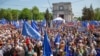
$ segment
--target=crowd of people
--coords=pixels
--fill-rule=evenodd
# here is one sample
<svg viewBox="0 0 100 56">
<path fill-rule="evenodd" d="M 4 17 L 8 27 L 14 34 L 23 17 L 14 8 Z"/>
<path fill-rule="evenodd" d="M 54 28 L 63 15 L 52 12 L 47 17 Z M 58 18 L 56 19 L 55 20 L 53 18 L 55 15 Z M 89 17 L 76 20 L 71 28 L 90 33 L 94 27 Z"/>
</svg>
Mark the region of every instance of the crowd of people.
<svg viewBox="0 0 100 56">
<path fill-rule="evenodd" d="M 45 27 L 44 29 L 46 29 L 49 37 L 50 43 L 50 44 L 52 51 L 53 56 L 100 56 L 100 33 L 99 33 L 100 31 L 96 29 L 96 30 L 91 31 L 87 30 L 81 32 L 80 30 L 79 32 L 77 27 L 70 27 L 63 25 L 61 25 L 58 29 L 54 28 Z M 5 24 L 7 25 L 0 25 L 0 56 L 43 56 L 43 45 L 44 33 L 42 32 L 40 32 L 41 36 L 41 40 L 39 40 L 39 41 L 32 38 L 28 36 L 23 36 L 21 33 L 21 29 L 16 29 L 13 25 L 9 24 Z M 60 41 L 55 43 L 55 39 L 58 34 L 60 35 Z M 66 52 L 65 49 L 66 45 L 68 48 L 69 52 Z"/>
</svg>

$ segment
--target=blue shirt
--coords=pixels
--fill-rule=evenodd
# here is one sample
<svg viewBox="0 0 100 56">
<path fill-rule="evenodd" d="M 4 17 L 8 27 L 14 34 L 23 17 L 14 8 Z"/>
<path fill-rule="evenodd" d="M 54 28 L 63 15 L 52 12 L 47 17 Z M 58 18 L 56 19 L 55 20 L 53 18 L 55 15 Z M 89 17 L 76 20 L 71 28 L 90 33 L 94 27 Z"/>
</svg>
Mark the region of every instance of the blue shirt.
<svg viewBox="0 0 100 56">
<path fill-rule="evenodd" d="M 100 56 L 100 48 L 98 48 L 97 50 L 96 48 L 97 55 L 95 56 Z"/>
</svg>

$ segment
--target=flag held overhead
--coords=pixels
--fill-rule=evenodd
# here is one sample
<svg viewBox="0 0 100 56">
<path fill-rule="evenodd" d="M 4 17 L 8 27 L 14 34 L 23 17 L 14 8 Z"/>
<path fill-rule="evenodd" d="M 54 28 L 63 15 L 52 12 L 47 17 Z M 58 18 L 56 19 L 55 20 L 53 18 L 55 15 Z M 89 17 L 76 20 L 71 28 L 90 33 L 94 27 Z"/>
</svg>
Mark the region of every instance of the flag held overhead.
<svg viewBox="0 0 100 56">
<path fill-rule="evenodd" d="M 31 25 L 38 33 L 39 31 L 38 27 L 35 21 L 33 21 L 32 20 Z"/>
<path fill-rule="evenodd" d="M 52 52 L 51 49 L 50 44 L 47 33 L 45 32 L 43 44 L 43 56 L 52 56 Z"/>
<path fill-rule="evenodd" d="M 34 29 L 26 22 L 24 22 L 22 31 L 22 35 L 27 36 L 29 36 L 35 39 L 40 40 L 41 36 L 39 32 L 38 32 Z"/>
</svg>

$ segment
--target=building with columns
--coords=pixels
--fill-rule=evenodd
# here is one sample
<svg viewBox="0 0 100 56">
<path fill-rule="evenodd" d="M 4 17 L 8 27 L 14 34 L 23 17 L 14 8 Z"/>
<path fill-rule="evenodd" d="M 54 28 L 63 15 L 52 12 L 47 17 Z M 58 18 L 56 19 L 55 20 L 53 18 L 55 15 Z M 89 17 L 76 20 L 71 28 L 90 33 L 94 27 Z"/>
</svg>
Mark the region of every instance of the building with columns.
<svg viewBox="0 0 100 56">
<path fill-rule="evenodd" d="M 61 2 L 59 3 L 53 3 L 53 18 L 55 18 L 59 16 L 61 17 L 67 21 L 72 21 L 73 18 L 72 7 L 70 2 Z"/>
</svg>

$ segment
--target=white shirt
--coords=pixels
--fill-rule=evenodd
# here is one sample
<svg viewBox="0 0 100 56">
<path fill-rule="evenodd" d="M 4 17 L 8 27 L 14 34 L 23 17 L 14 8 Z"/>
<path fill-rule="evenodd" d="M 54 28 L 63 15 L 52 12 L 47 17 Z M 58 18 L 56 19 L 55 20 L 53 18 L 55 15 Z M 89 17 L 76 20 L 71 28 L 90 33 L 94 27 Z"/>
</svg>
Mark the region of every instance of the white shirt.
<svg viewBox="0 0 100 56">
<path fill-rule="evenodd" d="M 94 49 L 92 49 L 91 53 L 95 55 L 97 54 L 96 50 Z"/>
<path fill-rule="evenodd" d="M 4 51 L 0 50 L 0 56 L 3 56 L 3 52 Z"/>
</svg>

